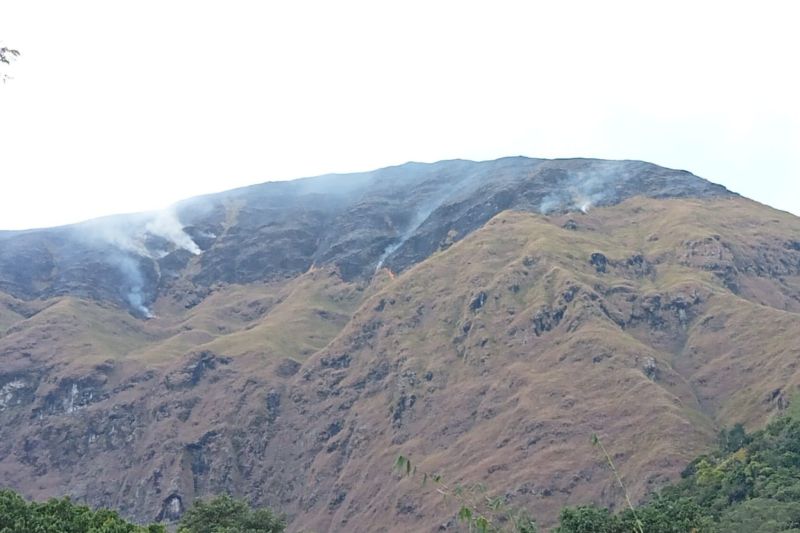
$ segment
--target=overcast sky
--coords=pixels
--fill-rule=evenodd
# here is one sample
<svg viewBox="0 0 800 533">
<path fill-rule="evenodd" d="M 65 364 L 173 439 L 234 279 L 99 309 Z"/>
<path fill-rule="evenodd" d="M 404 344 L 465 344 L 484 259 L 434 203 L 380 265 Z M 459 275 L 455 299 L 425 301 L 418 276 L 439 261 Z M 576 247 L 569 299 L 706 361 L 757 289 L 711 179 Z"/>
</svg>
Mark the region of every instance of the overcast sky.
<svg viewBox="0 0 800 533">
<path fill-rule="evenodd" d="M 137 2 L 0 0 L 0 43 L 24 53 L 5 73 L 14 77 L 0 87 L 0 229 L 56 225 L 112 213 L 161 208 L 181 198 L 269 180 L 371 169 L 404 162 L 462 158 L 481 160 L 511 155 L 640 159 L 687 170 L 772 206 L 800 214 L 800 77 L 797 54 L 800 47 L 796 2 L 644 2 L 364 1 L 141 1 Z"/>
</svg>

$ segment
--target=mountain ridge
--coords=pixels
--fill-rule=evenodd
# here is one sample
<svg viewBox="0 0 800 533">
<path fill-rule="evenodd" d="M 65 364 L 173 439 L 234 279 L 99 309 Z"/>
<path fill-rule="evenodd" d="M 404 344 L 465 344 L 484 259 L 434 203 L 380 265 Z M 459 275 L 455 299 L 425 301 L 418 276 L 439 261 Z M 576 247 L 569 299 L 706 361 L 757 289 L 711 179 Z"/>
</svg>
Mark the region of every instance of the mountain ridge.
<svg viewBox="0 0 800 533">
<path fill-rule="evenodd" d="M 125 304 L 141 315 L 147 315 L 147 304 L 157 298 L 161 281 L 177 275 L 198 255 L 199 270 L 189 282 L 204 287 L 215 281 L 254 281 L 267 276 L 293 276 L 319 264 L 336 263 L 345 278 L 368 277 L 381 265 L 398 272 L 424 259 L 440 247 L 466 236 L 504 208 L 543 212 L 612 203 L 635 194 L 663 197 L 693 195 L 702 197 L 727 196 L 734 194 L 684 171 L 675 171 L 636 161 L 572 160 L 545 160 L 517 157 L 477 163 L 459 160 L 428 164 L 411 163 L 359 174 L 322 176 L 283 182 L 271 182 L 181 201 L 168 211 L 107 217 L 64 227 L 10 233 L 0 237 L 6 242 L 0 252 L 0 288 L 16 297 L 31 298 L 62 292 L 73 293 L 86 275 L 69 271 L 90 264 L 97 275 L 82 289 L 91 296 Z M 14 264 L 37 264 L 39 271 L 14 272 Z M 227 231 L 234 220 L 234 232 Z"/>
</svg>

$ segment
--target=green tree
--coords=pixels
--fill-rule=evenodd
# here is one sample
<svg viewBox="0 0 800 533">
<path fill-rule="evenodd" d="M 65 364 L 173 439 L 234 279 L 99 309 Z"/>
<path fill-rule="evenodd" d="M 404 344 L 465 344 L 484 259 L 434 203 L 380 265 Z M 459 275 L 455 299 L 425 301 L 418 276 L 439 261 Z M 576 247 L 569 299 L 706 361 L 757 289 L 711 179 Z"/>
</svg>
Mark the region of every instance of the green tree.
<svg viewBox="0 0 800 533">
<path fill-rule="evenodd" d="M 166 529 L 160 525 L 140 526 L 126 521 L 115 512 L 105 509 L 93 510 L 86 506 L 74 503 L 69 498 L 53 499 L 43 503 L 25 501 L 22 497 L 10 490 L 0 490 L 0 533 L 166 533 Z"/>
<path fill-rule="evenodd" d="M 284 517 L 275 515 L 268 508 L 252 509 L 243 501 L 234 499 L 226 495 L 221 495 L 209 501 L 198 500 L 188 509 L 179 522 L 178 533 L 282 533 L 286 527 L 286 521 Z"/>
<path fill-rule="evenodd" d="M 593 506 L 577 506 L 579 507 L 567 508 L 562 509 L 559 519 L 559 526 L 555 529 L 555 533 L 616 533 L 619 529 L 617 521 L 613 515 L 606 509 Z"/>
<path fill-rule="evenodd" d="M 747 440 L 747 436 L 744 428 L 741 423 L 736 423 L 730 430 L 722 429 L 719 434 L 719 442 L 720 448 L 724 451 L 732 453 L 738 450 L 746 444 Z"/>
</svg>

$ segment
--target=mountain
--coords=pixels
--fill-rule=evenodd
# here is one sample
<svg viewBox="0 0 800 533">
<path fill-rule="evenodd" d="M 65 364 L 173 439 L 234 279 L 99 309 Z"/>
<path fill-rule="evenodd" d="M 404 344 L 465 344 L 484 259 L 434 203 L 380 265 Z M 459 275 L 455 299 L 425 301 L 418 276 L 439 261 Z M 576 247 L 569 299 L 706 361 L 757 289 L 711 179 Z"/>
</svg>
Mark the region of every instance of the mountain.
<svg viewBox="0 0 800 533">
<path fill-rule="evenodd" d="M 677 477 L 693 457 L 710 448 L 720 428 L 740 423 L 753 430 L 787 406 L 798 382 L 800 290 L 800 219 L 736 195 L 689 173 L 634 161 L 518 159 L 413 163 L 370 172 L 269 183 L 187 200 L 164 212 L 117 216 L 65 227 L 0 234 L 0 483 L 35 498 L 68 493 L 80 501 L 115 508 L 135 520 L 175 520 L 197 496 L 225 492 L 288 512 L 293 531 L 456 531 L 452 508 L 390 472 L 394 458 L 402 453 L 423 467 L 462 482 L 484 482 L 550 525 L 563 505 L 593 502 L 619 508 L 623 496 L 588 438 L 599 433 L 635 500 Z"/>
</svg>

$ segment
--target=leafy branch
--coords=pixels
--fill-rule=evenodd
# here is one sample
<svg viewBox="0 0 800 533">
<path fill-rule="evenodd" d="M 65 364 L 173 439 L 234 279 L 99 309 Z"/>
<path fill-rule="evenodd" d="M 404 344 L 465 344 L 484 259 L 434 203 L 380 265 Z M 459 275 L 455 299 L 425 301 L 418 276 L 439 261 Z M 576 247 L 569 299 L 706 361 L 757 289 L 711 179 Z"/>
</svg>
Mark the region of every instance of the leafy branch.
<svg viewBox="0 0 800 533">
<path fill-rule="evenodd" d="M 0 48 L 0 63 L 8 65 L 17 57 L 20 56 L 20 52 L 18 50 L 9 48 L 4 46 Z M 0 78 L 4 83 L 7 79 L 11 79 L 8 75 L 4 74 L 0 74 Z"/>
</svg>

